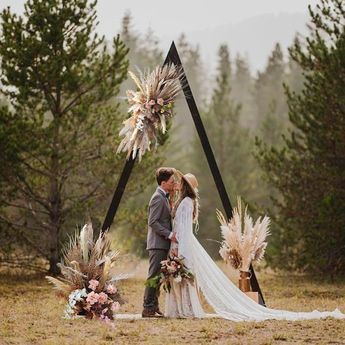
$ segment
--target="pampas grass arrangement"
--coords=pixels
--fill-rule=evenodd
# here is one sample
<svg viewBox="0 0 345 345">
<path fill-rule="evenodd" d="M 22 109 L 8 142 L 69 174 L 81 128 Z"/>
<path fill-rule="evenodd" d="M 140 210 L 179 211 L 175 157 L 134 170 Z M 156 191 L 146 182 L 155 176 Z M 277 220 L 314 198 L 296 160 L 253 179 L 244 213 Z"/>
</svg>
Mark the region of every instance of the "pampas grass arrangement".
<svg viewBox="0 0 345 345">
<path fill-rule="evenodd" d="M 267 244 L 266 239 L 270 234 L 269 228 L 270 222 L 269 216 L 259 217 L 254 224 L 252 217 L 248 213 L 246 205 L 243 211 L 241 198 L 238 197 L 237 202 L 237 206 L 233 211 L 233 216 L 228 223 L 221 212 L 217 209 L 217 217 L 221 225 L 220 227 L 223 239 L 219 252 L 224 261 L 231 264 L 234 269 L 239 269 L 240 271 L 249 272 L 249 267 L 252 262 L 259 261 L 263 258 Z"/>
<path fill-rule="evenodd" d="M 88 318 L 98 318 L 107 322 L 113 319 L 113 315 L 119 308 L 120 297 L 115 284 L 118 277 L 112 276 L 111 269 L 120 252 L 111 250 L 111 242 L 106 231 L 101 233 L 95 242 L 93 238 L 93 229 L 91 224 L 86 224 L 79 233 L 71 238 L 68 246 L 64 249 L 62 262 L 58 264 L 61 270 L 62 278 L 57 278 L 46 275 L 46 279 L 53 284 L 59 295 L 67 300 L 65 315 L 66 318 L 73 318 L 82 315 Z"/>
<path fill-rule="evenodd" d="M 138 153 L 140 161 L 145 152 L 150 150 L 151 141 L 157 143 L 157 131 L 160 130 L 163 134 L 166 132 L 167 122 L 173 115 L 173 105 L 176 98 L 182 90 L 181 82 L 183 82 L 184 75 L 180 67 L 171 64 L 167 64 L 162 67 L 157 67 L 150 73 L 139 73 L 139 77 L 132 72 L 128 73 L 137 86 L 138 91 L 128 90 L 127 94 L 128 101 L 130 106 L 128 112 L 132 114 L 130 118 L 123 122 L 124 125 L 119 134 L 124 137 L 119 146 L 117 152 L 127 152 L 127 160 L 132 153 L 133 160 Z"/>
</svg>

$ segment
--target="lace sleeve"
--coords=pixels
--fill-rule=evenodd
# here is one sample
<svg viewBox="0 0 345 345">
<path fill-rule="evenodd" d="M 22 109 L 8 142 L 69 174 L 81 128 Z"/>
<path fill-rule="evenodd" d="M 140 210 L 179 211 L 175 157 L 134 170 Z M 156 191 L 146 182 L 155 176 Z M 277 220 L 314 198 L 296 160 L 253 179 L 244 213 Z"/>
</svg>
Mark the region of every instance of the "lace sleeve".
<svg viewBox="0 0 345 345">
<path fill-rule="evenodd" d="M 193 232 L 193 201 L 189 198 L 185 198 L 181 203 L 176 213 L 175 222 L 175 229 L 178 242 L 178 255 L 184 257 L 186 266 L 190 267 L 191 263 L 190 253 L 191 243 Z"/>
</svg>

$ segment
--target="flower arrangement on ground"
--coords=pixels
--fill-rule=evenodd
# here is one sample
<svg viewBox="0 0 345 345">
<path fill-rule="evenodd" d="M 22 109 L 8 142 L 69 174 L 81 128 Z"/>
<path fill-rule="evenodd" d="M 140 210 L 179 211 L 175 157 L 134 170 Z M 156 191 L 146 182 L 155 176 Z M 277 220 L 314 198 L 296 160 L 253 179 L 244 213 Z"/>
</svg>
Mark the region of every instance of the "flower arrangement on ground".
<svg viewBox="0 0 345 345">
<path fill-rule="evenodd" d="M 146 285 L 155 288 L 160 285 L 162 285 L 165 292 L 170 292 L 171 288 L 171 282 L 172 278 L 176 283 L 181 283 L 185 281 L 193 285 L 194 283 L 194 276 L 192 272 L 185 266 L 184 261 L 183 263 L 184 259 L 181 255 L 181 257 L 170 257 L 166 260 L 161 261 L 161 269 L 160 274 L 146 281 Z"/>
<path fill-rule="evenodd" d="M 69 246 L 64 251 L 62 262 L 58 264 L 61 270 L 62 278 L 58 279 L 50 276 L 46 277 L 54 286 L 58 291 L 59 295 L 67 300 L 67 303 L 64 314 L 65 318 L 74 318 L 83 316 L 89 319 L 99 319 L 110 323 L 114 318 L 114 313 L 119 309 L 121 300 L 116 285 L 117 277 L 110 274 L 111 269 L 115 260 L 116 260 L 120 252 L 111 250 L 111 242 L 106 232 L 101 232 L 97 240 L 93 241 L 93 229 L 91 224 L 86 224 L 78 234 L 71 238 Z"/>
<path fill-rule="evenodd" d="M 150 73 L 140 73 L 138 78 L 134 73 L 129 72 L 130 77 L 133 79 L 138 89 L 137 91 L 131 90 L 127 90 L 127 98 L 130 106 L 128 111 L 132 116 L 125 121 L 119 135 L 124 137 L 119 146 L 117 152 L 128 152 L 127 158 L 129 158 L 131 153 L 134 160 L 138 152 L 139 160 L 148 149 L 149 151 L 152 140 L 157 146 L 157 131 L 160 129 L 163 134 L 166 132 L 167 122 L 173 115 L 173 106 L 176 98 L 182 90 L 181 82 L 183 82 L 184 75 L 182 69 L 172 64 L 167 64 L 161 67 L 157 67 Z"/>
<path fill-rule="evenodd" d="M 253 220 L 247 210 L 248 206 L 245 206 L 243 214 L 243 209 L 241 200 L 239 197 L 238 200 L 237 206 L 233 211 L 233 216 L 228 223 L 221 212 L 217 209 L 217 215 L 218 219 L 221 224 L 221 231 L 223 239 L 219 253 L 226 263 L 230 263 L 234 269 L 238 269 L 243 272 L 249 272 L 249 268 L 252 262 L 259 261 L 263 258 L 267 244 L 266 239 L 270 232 L 269 233 L 270 218 L 266 216 L 258 218 L 254 224 Z"/>
</svg>

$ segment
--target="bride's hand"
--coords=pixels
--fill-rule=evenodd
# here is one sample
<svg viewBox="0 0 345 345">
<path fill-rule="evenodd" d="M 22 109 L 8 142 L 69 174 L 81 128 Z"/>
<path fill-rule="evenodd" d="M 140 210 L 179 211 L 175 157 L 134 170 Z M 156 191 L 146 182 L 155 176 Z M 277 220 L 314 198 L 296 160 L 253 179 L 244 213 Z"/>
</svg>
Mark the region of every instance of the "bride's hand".
<svg viewBox="0 0 345 345">
<path fill-rule="evenodd" d="M 171 240 L 171 242 L 179 243 L 178 242 L 176 237 L 176 233 L 174 231 L 173 233 L 170 240 Z"/>
</svg>

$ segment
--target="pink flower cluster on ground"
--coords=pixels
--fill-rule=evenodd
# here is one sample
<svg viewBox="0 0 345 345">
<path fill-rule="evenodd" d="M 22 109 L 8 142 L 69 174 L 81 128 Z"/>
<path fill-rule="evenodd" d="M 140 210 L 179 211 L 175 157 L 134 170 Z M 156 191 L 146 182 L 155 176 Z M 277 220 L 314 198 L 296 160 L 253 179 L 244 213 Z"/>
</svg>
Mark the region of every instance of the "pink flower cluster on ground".
<svg viewBox="0 0 345 345">
<path fill-rule="evenodd" d="M 93 291 L 88 292 L 85 299 L 86 305 L 84 303 L 83 309 L 86 310 L 90 318 L 96 317 L 108 323 L 113 319 L 113 313 L 117 312 L 120 308 L 119 302 L 113 300 L 114 296 L 117 292 L 117 288 L 112 284 L 108 284 L 104 287 L 104 291 L 96 292 L 96 289 L 100 287 L 100 283 L 95 278 L 89 281 L 88 288 Z"/>
</svg>

